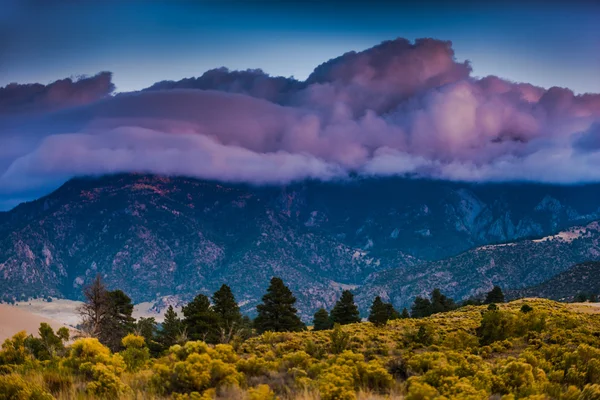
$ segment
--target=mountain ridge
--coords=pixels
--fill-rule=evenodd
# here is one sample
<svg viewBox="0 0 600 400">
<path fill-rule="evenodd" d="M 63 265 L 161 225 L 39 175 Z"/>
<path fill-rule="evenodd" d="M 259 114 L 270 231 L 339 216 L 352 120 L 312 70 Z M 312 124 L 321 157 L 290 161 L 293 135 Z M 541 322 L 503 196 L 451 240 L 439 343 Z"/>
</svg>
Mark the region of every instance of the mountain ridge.
<svg viewBox="0 0 600 400">
<path fill-rule="evenodd" d="M 373 285 L 383 276 L 410 274 L 421 277 L 424 284 L 406 288 L 403 295 L 389 295 L 397 306 L 406 305 L 410 298 L 439 282 L 428 274 L 443 274 L 480 266 L 481 257 L 474 257 L 469 267 L 454 266 L 444 262 L 496 242 L 548 236 L 575 225 L 586 225 L 600 216 L 600 184 L 569 187 L 532 184 L 470 184 L 397 178 L 330 182 L 305 182 L 284 186 L 256 186 L 229 184 L 186 178 L 173 178 L 139 174 L 123 174 L 93 178 L 80 178 L 69 181 L 48 196 L 19 206 L 0 216 L 0 285 L 7 298 L 48 295 L 77 299 L 83 285 L 100 272 L 110 286 L 124 289 L 137 303 L 175 295 L 181 302 L 200 292 L 208 294 L 222 283 L 229 283 L 247 312 L 251 312 L 262 295 L 271 276 L 280 275 L 297 294 L 299 307 L 305 319 L 318 307 L 331 308 L 343 287 L 356 287 L 361 308 L 367 309 L 370 294 L 384 290 Z M 537 283 L 560 271 L 556 268 L 545 271 L 539 269 L 526 282 Z M 469 295 L 468 291 L 454 291 L 461 296 Z M 485 287 L 492 283 L 474 280 Z M 501 245 L 492 252 L 502 254 Z"/>
</svg>

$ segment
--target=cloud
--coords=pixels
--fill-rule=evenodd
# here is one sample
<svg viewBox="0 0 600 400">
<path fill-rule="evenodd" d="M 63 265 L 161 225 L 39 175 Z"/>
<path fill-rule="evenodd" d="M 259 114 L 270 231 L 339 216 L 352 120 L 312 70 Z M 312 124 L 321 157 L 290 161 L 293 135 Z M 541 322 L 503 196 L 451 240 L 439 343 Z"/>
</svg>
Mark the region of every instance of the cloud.
<svg viewBox="0 0 600 400">
<path fill-rule="evenodd" d="M 75 80 L 68 78 L 56 81 L 48 85 L 37 84 L 22 84 L 12 83 L 0 89 L 0 115 L 34 112 L 53 111 L 63 108 L 88 104 L 107 96 L 115 90 L 111 80 L 112 76 L 111 72 L 102 72 L 92 77 L 82 77 Z"/>
<path fill-rule="evenodd" d="M 493 76 L 473 78 L 469 62 L 456 61 L 451 43 L 427 38 L 412 42 L 397 38 L 361 52 L 350 52 L 318 66 L 306 81 L 270 76 L 260 70 L 230 71 L 224 68 L 212 70 L 197 78 L 160 82 L 140 92 L 111 95 L 113 88 L 108 72 L 76 81 L 66 80 L 47 85 L 13 85 L 0 89 L 0 133 L 5 148 L 0 149 L 0 198 L 22 198 L 76 175 L 124 172 L 144 172 L 263 184 L 278 184 L 304 179 L 340 179 L 354 173 L 370 176 L 403 175 L 467 181 L 502 181 L 511 180 L 564 183 L 595 182 L 600 180 L 600 94 L 577 95 L 565 88 L 544 89 L 525 83 L 515 83 Z"/>
</svg>

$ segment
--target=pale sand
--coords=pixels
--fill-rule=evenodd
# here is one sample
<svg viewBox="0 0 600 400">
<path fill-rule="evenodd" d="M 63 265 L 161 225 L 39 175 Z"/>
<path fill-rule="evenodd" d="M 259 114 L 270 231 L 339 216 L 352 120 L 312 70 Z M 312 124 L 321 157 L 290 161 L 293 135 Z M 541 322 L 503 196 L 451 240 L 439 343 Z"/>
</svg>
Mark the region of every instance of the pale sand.
<svg viewBox="0 0 600 400">
<path fill-rule="evenodd" d="M 20 331 L 25 331 L 29 334 L 37 335 L 39 327 L 42 322 L 48 323 L 55 331 L 66 325 L 58 321 L 37 315 L 29 311 L 22 307 L 18 306 L 4 304 L 0 304 L 0 341 L 2 342 Z M 71 328 L 72 335 L 74 332 Z"/>
</svg>

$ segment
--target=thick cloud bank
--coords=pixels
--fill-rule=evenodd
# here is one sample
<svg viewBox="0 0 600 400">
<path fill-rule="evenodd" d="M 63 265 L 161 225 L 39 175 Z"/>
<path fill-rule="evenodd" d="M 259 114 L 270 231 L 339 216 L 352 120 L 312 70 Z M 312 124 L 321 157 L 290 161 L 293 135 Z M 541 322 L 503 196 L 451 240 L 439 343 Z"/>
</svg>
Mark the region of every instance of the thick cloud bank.
<svg viewBox="0 0 600 400">
<path fill-rule="evenodd" d="M 114 94 L 109 72 L 76 81 L 68 79 L 46 85 L 11 85 L 0 89 L 0 196 L 9 202 L 32 196 L 74 175 L 125 172 L 146 172 L 255 183 L 282 183 L 309 178 L 324 179 L 344 178 L 350 173 L 373 176 L 403 175 L 472 181 L 519 180 L 564 183 L 600 181 L 600 94 L 575 95 L 570 90 L 557 87 L 546 89 L 523 83 L 514 83 L 492 76 L 481 78 L 472 77 L 469 63 L 456 60 L 450 42 L 422 38 L 413 43 L 399 38 L 358 53 L 352 51 L 318 66 L 306 81 L 270 76 L 260 70 L 230 71 L 224 68 L 208 71 L 198 78 L 159 82 L 142 92 Z"/>
</svg>

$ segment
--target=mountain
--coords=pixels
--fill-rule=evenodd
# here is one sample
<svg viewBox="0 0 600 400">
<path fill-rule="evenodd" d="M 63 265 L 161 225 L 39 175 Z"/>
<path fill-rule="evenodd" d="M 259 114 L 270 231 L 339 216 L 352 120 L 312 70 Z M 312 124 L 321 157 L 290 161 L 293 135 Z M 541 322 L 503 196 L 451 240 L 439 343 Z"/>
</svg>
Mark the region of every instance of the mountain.
<svg viewBox="0 0 600 400">
<path fill-rule="evenodd" d="M 354 288 L 359 294 L 364 310 L 372 293 L 384 291 L 398 305 L 407 304 L 415 295 L 438 284 L 457 296 L 466 296 L 493 283 L 528 285 L 537 284 L 577 262 L 598 258 L 593 244 L 578 239 L 556 245 L 553 239 L 537 242 L 523 238 L 549 236 L 572 226 L 584 226 L 600 217 L 600 185 L 558 186 L 527 184 L 465 184 L 413 179 L 355 179 L 338 182 L 305 182 L 284 186 L 260 187 L 190 179 L 142 175 L 119 175 L 102 177 L 73 179 L 47 196 L 0 214 L 0 288 L 5 300 L 48 295 L 80 300 L 82 287 L 99 272 L 110 287 L 123 289 L 136 301 L 185 301 L 199 292 L 210 293 L 224 283 L 230 284 L 245 311 L 252 311 L 265 290 L 271 276 L 278 275 L 296 292 L 304 318 L 320 306 L 331 307 L 343 288 Z M 551 258 L 559 256 L 566 261 L 555 263 Z M 578 246 L 588 247 L 577 257 Z M 497 244 L 516 240 L 514 246 Z"/>
<path fill-rule="evenodd" d="M 511 299 L 527 297 L 540 297 L 564 301 L 571 301 L 579 293 L 596 294 L 600 293 L 600 262 L 587 262 L 578 264 L 572 266 L 565 271 L 545 281 L 538 285 L 518 290 L 511 290 L 506 293 L 507 297 Z"/>
<path fill-rule="evenodd" d="M 524 240 L 502 244 L 481 246 L 447 259 L 431 262 L 425 262 L 412 267 L 401 267 L 372 274 L 359 292 L 358 297 L 360 301 L 365 302 L 377 295 L 399 306 L 409 306 L 415 295 L 428 295 L 432 288 L 439 288 L 446 294 L 458 300 L 478 295 L 496 285 L 506 288 L 523 288 L 538 284 L 568 269 L 571 265 L 589 260 L 600 260 L 600 223 L 595 221 L 586 225 L 573 227 L 559 233 L 538 239 Z"/>
</svg>

